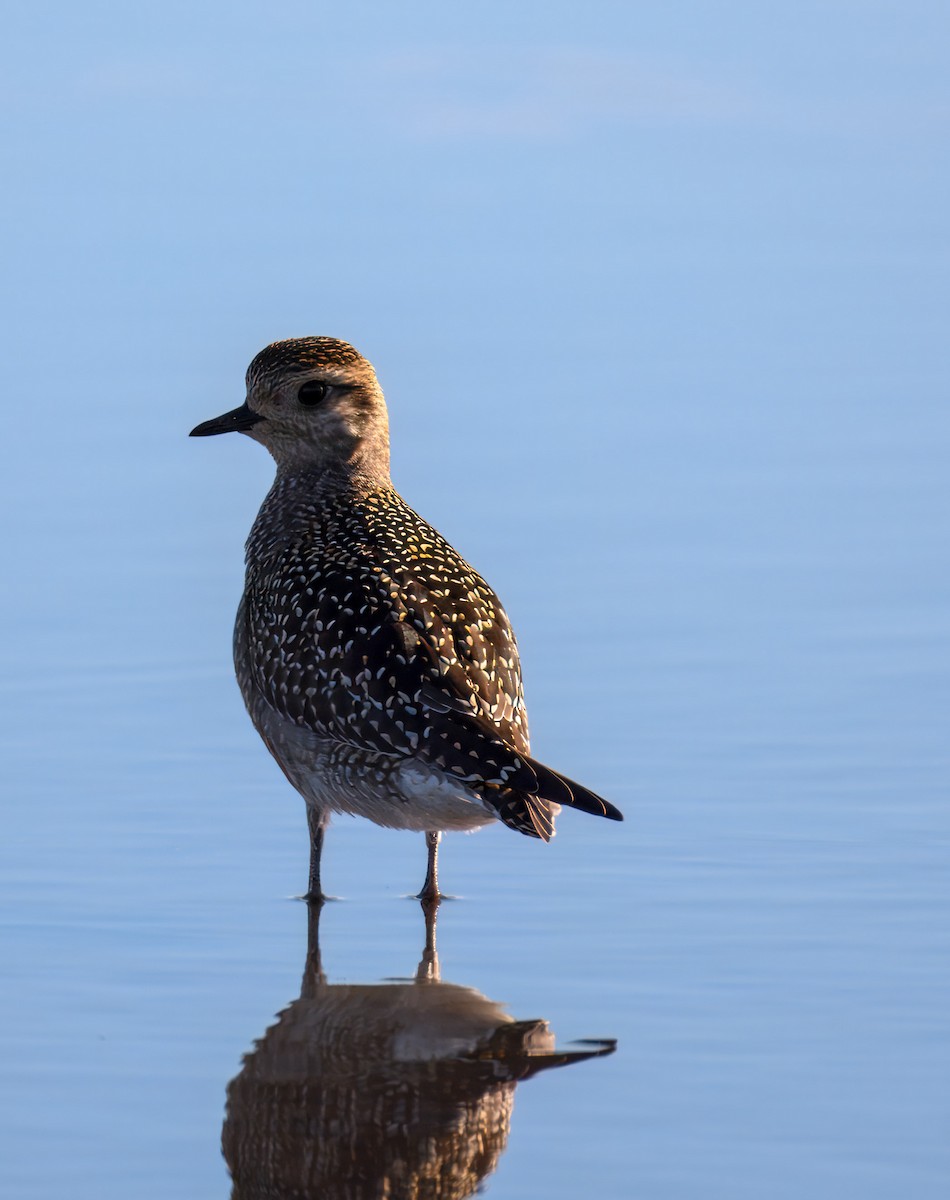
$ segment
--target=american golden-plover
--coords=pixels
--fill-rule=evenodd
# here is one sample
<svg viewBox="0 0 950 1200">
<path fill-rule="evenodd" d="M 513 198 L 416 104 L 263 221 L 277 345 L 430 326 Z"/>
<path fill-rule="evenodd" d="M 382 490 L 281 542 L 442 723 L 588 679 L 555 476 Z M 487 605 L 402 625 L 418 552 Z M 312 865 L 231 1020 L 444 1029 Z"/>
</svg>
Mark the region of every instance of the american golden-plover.
<svg viewBox="0 0 950 1200">
<path fill-rule="evenodd" d="M 308 899 L 321 900 L 320 862 L 325 826 L 332 812 L 363 816 L 383 826 L 425 832 L 429 859 L 421 900 L 438 900 L 437 853 L 441 830 L 470 830 L 496 819 L 526 835 L 550 841 L 561 805 L 621 821 L 616 807 L 531 757 L 520 666 L 512 625 L 493 590 L 440 535 L 407 505 L 390 483 L 388 412 L 372 365 L 346 342 L 327 337 L 304 337 L 273 343 L 255 357 L 246 373 L 247 399 L 243 406 L 194 428 L 192 437 L 239 431 L 264 445 L 277 462 L 276 478 L 253 525 L 246 547 L 246 583 L 233 634 L 236 675 L 252 721 L 288 779 L 306 800 L 311 846 Z"/>
</svg>

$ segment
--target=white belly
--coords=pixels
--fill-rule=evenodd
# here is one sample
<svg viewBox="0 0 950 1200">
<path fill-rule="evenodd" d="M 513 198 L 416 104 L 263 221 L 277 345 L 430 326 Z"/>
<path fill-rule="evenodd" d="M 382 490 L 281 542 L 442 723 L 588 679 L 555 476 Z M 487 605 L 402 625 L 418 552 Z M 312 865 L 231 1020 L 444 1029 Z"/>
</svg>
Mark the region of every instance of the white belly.
<svg viewBox="0 0 950 1200">
<path fill-rule="evenodd" d="M 385 827 L 423 832 L 437 830 L 473 830 L 498 818 L 492 809 L 474 792 L 453 777 L 418 760 L 411 760 L 365 751 L 326 739 L 281 717 L 262 700 L 248 709 L 263 739 L 289 780 L 311 806 L 322 810 L 364 817 Z"/>
</svg>

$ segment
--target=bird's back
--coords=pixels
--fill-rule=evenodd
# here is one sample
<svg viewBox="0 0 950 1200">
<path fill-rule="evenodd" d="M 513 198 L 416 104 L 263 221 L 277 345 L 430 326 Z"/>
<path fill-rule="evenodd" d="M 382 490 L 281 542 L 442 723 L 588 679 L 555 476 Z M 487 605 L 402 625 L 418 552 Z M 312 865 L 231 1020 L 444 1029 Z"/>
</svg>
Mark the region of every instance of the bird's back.
<svg viewBox="0 0 950 1200">
<path fill-rule="evenodd" d="M 500 784 L 519 772 L 519 755 L 529 751 L 518 651 L 508 618 L 493 590 L 432 527 L 416 514 L 391 487 L 360 489 L 351 481 L 329 486 L 318 478 L 279 477 L 263 505 L 248 540 L 246 587 L 236 642 L 239 668 L 272 708 L 288 720 L 318 734 L 372 751 L 427 759 L 463 778 L 475 774 Z"/>
</svg>

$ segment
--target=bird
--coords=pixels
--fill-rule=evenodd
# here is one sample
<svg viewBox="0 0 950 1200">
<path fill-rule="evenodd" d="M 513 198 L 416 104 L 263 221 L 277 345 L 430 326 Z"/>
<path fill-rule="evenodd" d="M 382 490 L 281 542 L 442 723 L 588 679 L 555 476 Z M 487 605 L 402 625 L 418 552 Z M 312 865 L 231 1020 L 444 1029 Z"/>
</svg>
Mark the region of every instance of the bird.
<svg viewBox="0 0 950 1200">
<path fill-rule="evenodd" d="M 372 364 L 351 345 L 331 336 L 306 336 L 270 343 L 254 357 L 246 373 L 246 400 L 237 408 L 192 429 L 195 438 L 239 431 L 265 447 L 276 462 L 276 474 L 246 541 L 244 588 L 232 637 L 235 672 L 250 719 L 288 780 L 306 801 L 310 846 L 308 901 L 323 902 L 320 862 L 330 813 L 363 816 L 382 826 L 425 833 L 427 874 L 418 898 L 425 904 L 439 902 L 438 849 L 443 831 L 475 829 L 496 820 L 525 835 L 549 842 L 562 805 L 620 822 L 623 814 L 608 801 L 531 756 L 519 653 L 510 621 L 496 593 L 456 550 L 399 495 L 391 480 L 388 410 Z"/>
</svg>

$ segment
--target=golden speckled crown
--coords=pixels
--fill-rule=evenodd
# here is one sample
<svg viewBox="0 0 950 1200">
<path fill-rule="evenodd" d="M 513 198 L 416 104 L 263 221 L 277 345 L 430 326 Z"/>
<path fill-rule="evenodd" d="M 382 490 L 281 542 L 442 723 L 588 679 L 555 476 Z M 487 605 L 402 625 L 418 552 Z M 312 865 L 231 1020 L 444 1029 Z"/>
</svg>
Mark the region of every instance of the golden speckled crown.
<svg viewBox="0 0 950 1200">
<path fill-rule="evenodd" d="M 246 379 L 249 386 L 263 377 L 290 370 L 306 370 L 313 367 L 342 367 L 365 361 L 360 353 L 352 346 L 341 340 L 325 336 L 314 336 L 283 340 L 270 344 L 257 354 L 249 366 Z"/>
</svg>

